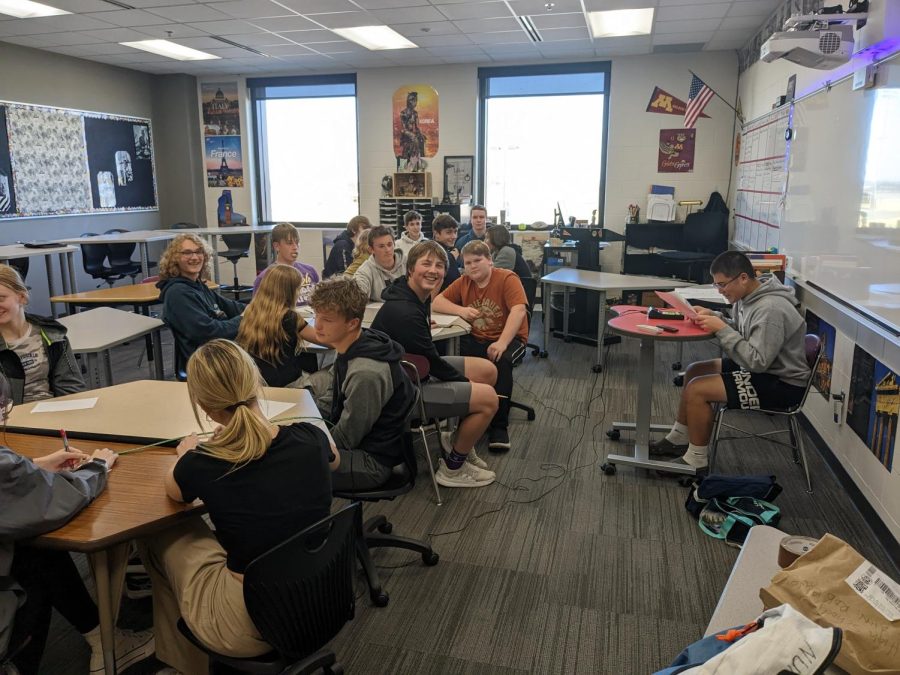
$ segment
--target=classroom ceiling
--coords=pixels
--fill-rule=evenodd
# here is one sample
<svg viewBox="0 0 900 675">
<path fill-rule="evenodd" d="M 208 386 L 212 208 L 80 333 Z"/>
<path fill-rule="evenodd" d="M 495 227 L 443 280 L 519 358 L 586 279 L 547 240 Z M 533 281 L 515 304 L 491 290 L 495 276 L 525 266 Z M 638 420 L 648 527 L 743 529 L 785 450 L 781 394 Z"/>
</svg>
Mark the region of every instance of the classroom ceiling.
<svg viewBox="0 0 900 675">
<path fill-rule="evenodd" d="M 375 67 L 418 66 L 459 63 L 523 62 L 538 59 L 579 59 L 665 52 L 738 49 L 753 35 L 781 0 L 551 0 L 338 0 L 40 0 L 72 14 L 19 20 L 0 13 L 0 40 L 150 73 L 229 74 L 291 73 L 303 74 Z M 587 25 L 586 11 L 656 6 L 651 35 L 592 39 Z M 420 48 L 373 52 L 342 38 L 329 29 L 364 25 L 389 25 Z M 218 60 L 183 62 L 136 50 L 118 43 L 163 38 L 219 56 Z M 543 41 L 534 43 L 515 17 L 529 15 Z"/>
</svg>

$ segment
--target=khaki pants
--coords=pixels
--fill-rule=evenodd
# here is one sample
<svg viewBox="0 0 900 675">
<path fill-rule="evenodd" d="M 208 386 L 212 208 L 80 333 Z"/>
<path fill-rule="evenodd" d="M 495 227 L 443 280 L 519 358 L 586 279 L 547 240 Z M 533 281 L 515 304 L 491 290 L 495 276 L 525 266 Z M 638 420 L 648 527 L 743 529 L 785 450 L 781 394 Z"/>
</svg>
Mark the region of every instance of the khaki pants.
<svg viewBox="0 0 900 675">
<path fill-rule="evenodd" d="M 268 653 L 272 648 L 261 637 L 247 613 L 243 597 L 243 584 L 227 570 L 225 552 L 207 525 L 198 517 L 139 543 L 140 553 L 152 582 L 154 623 L 157 658 L 185 675 L 204 675 L 208 670 L 208 657 L 182 636 L 176 625 L 179 617 L 183 618 L 195 636 L 214 652 L 235 657 L 250 657 Z"/>
</svg>

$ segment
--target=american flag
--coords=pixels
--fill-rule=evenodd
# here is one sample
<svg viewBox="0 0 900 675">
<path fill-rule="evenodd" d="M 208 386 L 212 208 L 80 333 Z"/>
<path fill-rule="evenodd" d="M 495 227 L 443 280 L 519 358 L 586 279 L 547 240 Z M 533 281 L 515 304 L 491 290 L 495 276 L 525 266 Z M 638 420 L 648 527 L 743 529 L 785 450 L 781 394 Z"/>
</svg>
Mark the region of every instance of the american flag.
<svg viewBox="0 0 900 675">
<path fill-rule="evenodd" d="M 684 123 L 684 127 L 688 129 L 693 128 L 697 120 L 703 112 L 705 107 L 716 93 L 698 77 L 692 74 L 692 79 L 689 92 L 689 99 L 686 107 Z"/>
</svg>

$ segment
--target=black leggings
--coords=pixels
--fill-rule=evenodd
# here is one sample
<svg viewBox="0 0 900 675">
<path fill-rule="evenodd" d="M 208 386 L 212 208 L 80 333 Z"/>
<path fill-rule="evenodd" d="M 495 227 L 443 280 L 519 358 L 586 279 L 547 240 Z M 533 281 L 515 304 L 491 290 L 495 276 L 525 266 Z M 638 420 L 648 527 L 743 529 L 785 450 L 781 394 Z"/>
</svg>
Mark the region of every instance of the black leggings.
<svg viewBox="0 0 900 675">
<path fill-rule="evenodd" d="M 12 568 L 12 576 L 27 592 L 26 602 L 16 613 L 9 649 L 12 661 L 23 675 L 37 675 L 50 626 L 51 610 L 54 608 L 81 633 L 88 633 L 99 625 L 99 615 L 95 604 L 88 593 L 72 559 L 68 552 L 19 546 L 15 550 Z"/>
</svg>

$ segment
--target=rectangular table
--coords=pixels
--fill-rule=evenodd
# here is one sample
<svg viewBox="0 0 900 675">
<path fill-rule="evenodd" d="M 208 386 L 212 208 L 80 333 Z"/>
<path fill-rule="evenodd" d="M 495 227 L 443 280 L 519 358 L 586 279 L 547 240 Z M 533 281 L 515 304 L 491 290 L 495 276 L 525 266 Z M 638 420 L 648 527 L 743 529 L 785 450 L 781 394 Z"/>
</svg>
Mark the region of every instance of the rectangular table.
<svg viewBox="0 0 900 675">
<path fill-rule="evenodd" d="M 106 306 L 113 307 L 123 305 L 145 308 L 160 302 L 160 292 L 155 283 L 141 283 L 74 293 L 51 297 L 51 302 L 64 303 L 71 307 L 100 306 Z M 208 280 L 207 286 L 214 290 L 218 289 L 218 284 Z"/>
<path fill-rule="evenodd" d="M 139 230 L 118 233 L 102 234 L 90 237 L 71 238 L 58 240 L 62 243 L 78 245 L 83 244 L 99 244 L 134 243 L 138 245 L 139 250 L 142 274 L 144 278 L 149 277 L 149 256 L 148 247 L 149 243 L 172 240 L 179 232 L 175 230 Z"/>
<path fill-rule="evenodd" d="M 114 347 L 145 336 L 150 336 L 152 352 L 152 358 L 147 362 L 154 367 L 155 379 L 164 380 L 161 344 L 161 330 L 164 324 L 160 319 L 108 307 L 98 307 L 84 312 L 71 314 L 58 320 L 67 328 L 67 336 L 74 352 L 86 356 L 91 388 L 113 385 L 110 350 Z M 101 374 L 101 359 L 105 376 L 105 383 Z"/>
<path fill-rule="evenodd" d="M 592 368 L 593 372 L 601 372 L 604 364 L 603 342 L 605 334 L 607 293 L 611 292 L 641 290 L 667 290 L 694 285 L 689 282 L 667 278 L 609 273 L 569 268 L 562 268 L 540 278 L 543 285 L 542 296 L 542 306 L 544 329 L 544 351 L 548 349 L 551 332 L 551 296 L 554 285 L 564 288 L 563 327 L 564 334 L 568 334 L 569 304 L 570 288 L 578 288 L 599 292 L 597 352 L 596 361 Z"/>
<path fill-rule="evenodd" d="M 48 285 L 48 293 L 51 298 L 51 313 L 53 317 L 58 317 L 51 297 L 56 294 L 54 279 L 52 259 L 53 255 L 57 255 L 60 272 L 60 276 L 63 293 L 73 293 L 77 291 L 74 267 L 74 253 L 77 247 L 66 245 L 62 245 L 43 248 L 37 248 L 27 247 L 21 244 L 0 245 L 0 262 L 6 262 L 12 259 L 44 256 Z"/>
<path fill-rule="evenodd" d="M 177 457 L 170 450 L 159 448 L 121 457 L 111 472 L 107 488 L 95 501 L 65 526 L 35 540 L 36 545 L 87 553 L 91 559 L 97 590 L 101 633 L 107 675 L 115 674 L 114 631 L 117 610 L 122 591 L 130 540 L 149 535 L 203 512 L 202 503 L 179 504 L 168 499 L 164 489 L 164 479 Z M 87 452 L 100 445 L 87 439 L 105 439 L 102 445 L 118 451 L 140 444 L 173 439 L 197 431 L 210 431 L 213 424 L 197 424 L 187 393 L 187 383 L 151 381 L 134 382 L 53 399 L 59 401 L 95 397 L 99 399 L 95 407 L 87 410 L 31 414 L 34 403 L 13 408 L 7 431 L 5 442 L 15 451 L 30 457 L 48 454 L 60 448 L 59 429 L 64 427 L 75 441 L 71 445 Z M 277 421 L 301 415 L 316 419 L 321 417 L 307 390 L 264 388 L 263 395 L 268 400 L 291 403 L 292 407 L 270 418 Z"/>
</svg>

